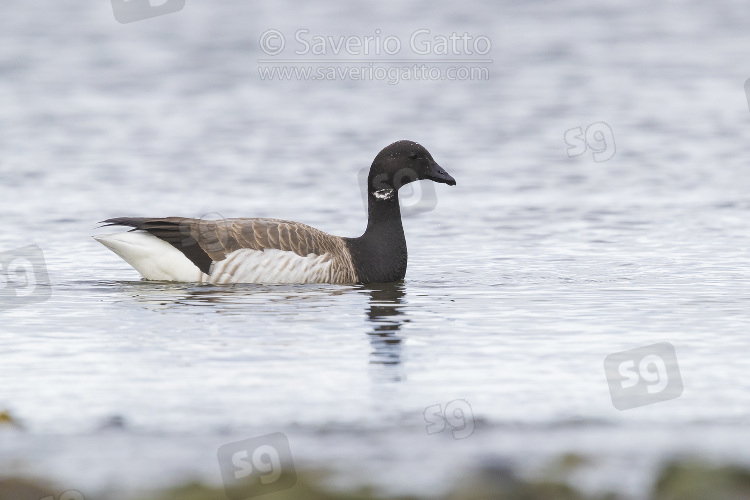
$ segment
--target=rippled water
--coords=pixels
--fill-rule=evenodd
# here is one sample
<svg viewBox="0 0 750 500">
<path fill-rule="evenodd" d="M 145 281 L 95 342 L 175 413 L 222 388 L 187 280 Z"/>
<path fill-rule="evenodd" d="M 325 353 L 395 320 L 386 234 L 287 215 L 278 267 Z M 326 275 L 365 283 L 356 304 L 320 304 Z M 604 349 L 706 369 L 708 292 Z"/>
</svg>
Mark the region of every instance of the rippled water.
<svg viewBox="0 0 750 500">
<path fill-rule="evenodd" d="M 372 482 L 385 491 L 438 491 L 483 463 L 502 461 L 534 474 L 559 453 L 573 451 L 596 459 L 572 479 L 583 487 L 642 493 L 660 460 L 689 452 L 718 460 L 750 462 L 747 450 L 737 445 L 750 437 L 750 385 L 745 377 L 750 277 L 746 154 L 750 121 L 743 83 L 750 74 L 750 13 L 742 2 L 615 2 L 607 6 L 582 2 L 363 3 L 342 7 L 332 2 L 188 2 L 183 12 L 125 25 L 115 22 L 109 2 L 59 1 L 40 10 L 22 0 L 9 0 L 0 20 L 0 253 L 35 244 L 43 250 L 53 289 L 49 300 L 0 312 L 0 407 L 22 420 L 26 431 L 0 430 L 1 470 L 52 477 L 77 490 L 160 485 L 190 476 L 220 483 L 215 451 L 223 444 L 278 431 L 288 434 L 296 465 L 332 468 L 341 482 Z M 141 282 L 134 270 L 92 239 L 97 221 L 116 216 L 259 216 L 298 220 L 335 234 L 358 236 L 366 224 L 356 175 L 383 146 L 402 137 L 422 142 L 459 184 L 436 186 L 437 207 L 404 220 L 410 259 L 404 283 L 362 286 L 205 286 Z M 492 42 L 488 81 L 303 81 L 269 82 L 259 78 L 259 36 L 271 28 L 291 36 L 298 28 L 325 35 L 409 34 L 418 29 L 488 36 Z M 674 345 L 685 391 L 676 398 L 622 412 L 613 406 L 602 363 L 608 354 L 666 341 Z M 453 441 L 449 431 L 427 435 L 424 408 L 457 400 L 468 403 L 477 426 L 471 436 Z M 616 151 L 609 161 L 596 162 L 592 150 L 569 159 L 565 131 L 602 122 Z"/>
</svg>

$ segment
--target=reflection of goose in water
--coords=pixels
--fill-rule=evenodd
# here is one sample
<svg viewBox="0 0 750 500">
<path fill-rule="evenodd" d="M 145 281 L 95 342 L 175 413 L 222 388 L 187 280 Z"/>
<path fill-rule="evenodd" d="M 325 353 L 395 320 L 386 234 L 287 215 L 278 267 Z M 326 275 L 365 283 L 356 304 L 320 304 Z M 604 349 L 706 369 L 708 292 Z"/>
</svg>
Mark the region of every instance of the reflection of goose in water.
<svg viewBox="0 0 750 500">
<path fill-rule="evenodd" d="M 387 378 L 401 381 L 402 377 L 400 372 L 401 362 L 401 355 L 403 348 L 403 338 L 399 333 L 402 323 L 409 321 L 398 317 L 404 314 L 401 310 L 402 304 L 402 299 L 405 295 L 403 282 L 392 283 L 370 284 L 361 288 L 368 291 L 370 295 L 369 307 L 367 311 L 370 328 L 368 333 L 373 350 L 371 354 L 370 364 L 394 369 L 399 368 L 397 372 L 385 374 Z"/>
<path fill-rule="evenodd" d="M 168 311 L 183 310 L 200 313 L 200 306 L 210 306 L 214 312 L 226 315 L 238 315 L 247 316 L 250 310 L 256 317 L 262 315 L 285 316 L 299 314 L 299 307 L 280 307 L 280 303 L 296 303 L 300 306 L 318 308 L 324 310 L 330 307 L 331 297 L 348 293 L 353 288 L 326 284 L 316 285 L 267 285 L 245 284 L 223 285 L 204 285 L 185 283 L 142 281 L 121 281 L 101 283 L 107 286 L 118 286 L 122 294 L 131 298 L 140 306 L 155 311 Z"/>
<path fill-rule="evenodd" d="M 308 316 L 313 317 L 330 312 L 333 297 L 343 295 L 352 298 L 362 292 L 368 295 L 366 332 L 371 343 L 370 365 L 382 369 L 376 377 L 391 380 L 402 380 L 402 364 L 403 338 L 400 334 L 401 325 L 410 320 L 402 318 L 404 287 L 403 282 L 363 285 L 344 287 L 337 285 L 261 285 L 247 284 L 225 285 L 203 285 L 183 283 L 138 281 L 122 281 L 118 282 L 101 282 L 100 286 L 117 287 L 125 305 L 140 307 L 159 313 L 164 313 L 165 320 L 170 321 L 174 313 L 196 315 L 208 313 L 247 318 L 249 311 L 259 321 L 269 318 Z M 359 298 L 356 307 L 362 307 Z M 354 335 L 358 334 L 355 326 Z"/>
</svg>

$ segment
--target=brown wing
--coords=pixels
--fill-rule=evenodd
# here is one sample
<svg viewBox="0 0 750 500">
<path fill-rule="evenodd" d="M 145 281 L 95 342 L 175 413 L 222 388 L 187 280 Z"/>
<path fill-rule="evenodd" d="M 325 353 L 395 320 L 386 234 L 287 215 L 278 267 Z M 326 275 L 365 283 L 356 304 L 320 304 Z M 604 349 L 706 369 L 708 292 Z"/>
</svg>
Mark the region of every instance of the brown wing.
<svg viewBox="0 0 750 500">
<path fill-rule="evenodd" d="M 293 252 L 301 256 L 329 254 L 331 259 L 337 259 L 336 272 L 341 282 L 355 282 L 356 278 L 352 262 L 343 240 L 339 237 L 331 235 L 304 224 L 276 219 L 246 218 L 211 220 L 171 217 L 165 218 L 115 218 L 102 221 L 106 225 L 121 225 L 131 227 L 135 230 L 143 230 L 171 244 L 182 252 L 204 273 L 209 274 L 212 262 L 223 261 L 229 253 L 243 248 L 256 250 L 275 249 Z"/>
</svg>

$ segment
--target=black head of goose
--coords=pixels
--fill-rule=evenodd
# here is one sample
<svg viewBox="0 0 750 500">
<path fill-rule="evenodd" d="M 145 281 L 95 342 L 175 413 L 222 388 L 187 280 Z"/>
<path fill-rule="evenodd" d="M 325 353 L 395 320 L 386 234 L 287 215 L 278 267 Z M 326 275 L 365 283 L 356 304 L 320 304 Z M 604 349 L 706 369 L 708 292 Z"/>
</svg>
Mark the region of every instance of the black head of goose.
<svg viewBox="0 0 750 500">
<path fill-rule="evenodd" d="M 426 149 L 415 142 L 403 140 L 387 146 L 374 159 L 368 177 L 368 223 L 364 234 L 356 239 L 331 235 L 301 223 L 275 219 L 245 218 L 210 220 L 175 217 L 157 218 L 113 218 L 101 222 L 107 226 L 124 226 L 133 228 L 126 232 L 94 237 L 130 264 L 146 279 L 206 283 L 325 283 L 346 284 L 396 281 L 404 278 L 407 266 L 407 251 L 398 198 L 398 188 L 416 180 L 428 180 L 455 186 L 455 180 L 437 164 Z"/>
</svg>

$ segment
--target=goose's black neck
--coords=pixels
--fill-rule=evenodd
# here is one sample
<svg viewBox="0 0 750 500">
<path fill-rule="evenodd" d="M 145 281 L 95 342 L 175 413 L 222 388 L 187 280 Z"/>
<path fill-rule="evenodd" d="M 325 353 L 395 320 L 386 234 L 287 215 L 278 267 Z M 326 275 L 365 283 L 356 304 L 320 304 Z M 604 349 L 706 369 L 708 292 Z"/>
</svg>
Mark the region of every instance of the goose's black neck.
<svg viewBox="0 0 750 500">
<path fill-rule="evenodd" d="M 345 238 L 346 242 L 349 248 L 357 275 L 359 281 L 380 283 L 397 281 L 404 278 L 407 265 L 407 248 L 402 223 L 397 190 L 393 189 L 374 191 L 370 185 L 368 192 L 368 225 L 363 235 L 357 238 Z"/>
</svg>

